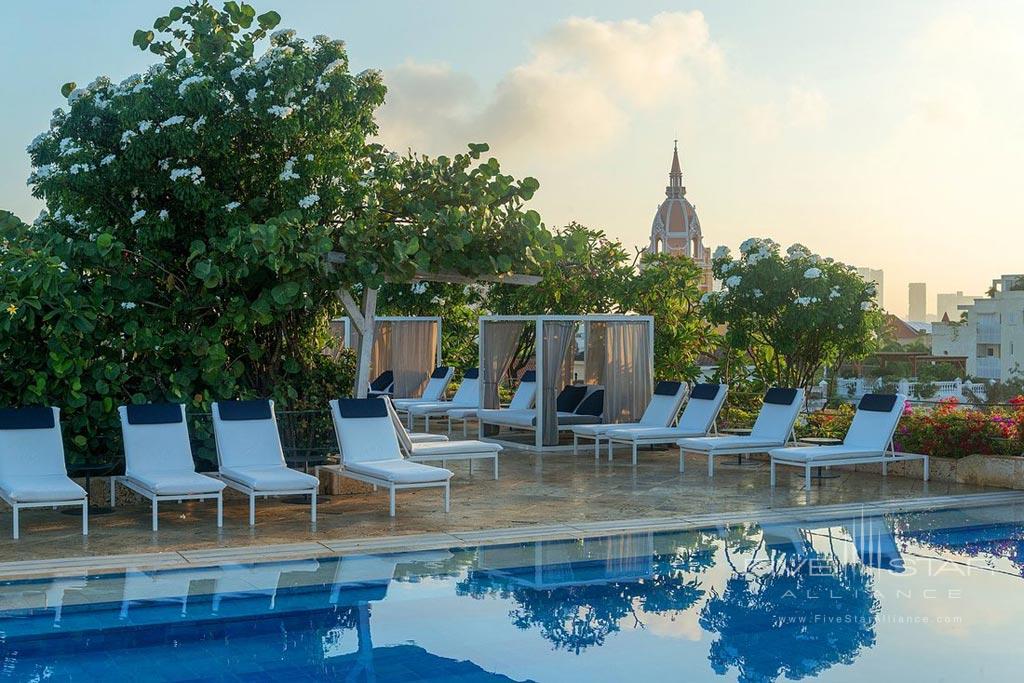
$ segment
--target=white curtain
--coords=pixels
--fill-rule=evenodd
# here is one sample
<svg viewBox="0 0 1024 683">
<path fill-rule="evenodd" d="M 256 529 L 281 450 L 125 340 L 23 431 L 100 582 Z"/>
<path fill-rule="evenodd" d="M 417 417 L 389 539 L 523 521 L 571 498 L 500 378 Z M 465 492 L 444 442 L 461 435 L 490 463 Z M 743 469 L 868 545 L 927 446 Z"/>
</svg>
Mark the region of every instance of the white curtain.
<svg viewBox="0 0 1024 683">
<path fill-rule="evenodd" d="M 653 378 L 651 374 L 650 339 L 650 329 L 647 321 L 632 321 L 590 322 L 590 334 L 587 341 L 587 382 L 604 385 L 605 389 L 604 422 L 631 422 L 639 420 L 653 393 Z"/>
<path fill-rule="evenodd" d="M 574 322 L 546 321 L 543 325 L 542 349 L 543 353 L 543 377 L 540 378 L 543 398 L 542 432 L 544 445 L 558 445 L 558 427 L 556 409 L 556 397 L 565 384 L 566 365 L 568 362 L 570 375 L 572 366 L 576 325 Z"/>
</svg>

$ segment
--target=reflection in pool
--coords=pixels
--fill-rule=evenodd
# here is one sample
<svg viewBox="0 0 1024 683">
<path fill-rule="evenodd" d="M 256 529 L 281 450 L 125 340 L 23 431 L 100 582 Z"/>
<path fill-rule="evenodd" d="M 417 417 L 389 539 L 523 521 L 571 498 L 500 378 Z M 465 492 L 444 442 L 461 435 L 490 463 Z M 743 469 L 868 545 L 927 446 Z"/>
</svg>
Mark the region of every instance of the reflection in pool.
<svg viewBox="0 0 1024 683">
<path fill-rule="evenodd" d="M 713 529 L 619 534 L 606 537 L 397 554 L 318 558 L 299 561 L 0 583 L 0 678 L 12 680 L 203 680 L 234 677 L 397 681 L 622 680 L 656 676 L 663 679 L 768 681 L 816 678 L 858 680 L 902 675 L 912 680 L 982 674 L 999 681 L 1017 669 L 1009 643 L 1023 603 L 1020 578 L 1024 564 L 1024 509 L 1004 506 L 874 517 L 864 515 L 815 521 L 783 519 Z"/>
</svg>

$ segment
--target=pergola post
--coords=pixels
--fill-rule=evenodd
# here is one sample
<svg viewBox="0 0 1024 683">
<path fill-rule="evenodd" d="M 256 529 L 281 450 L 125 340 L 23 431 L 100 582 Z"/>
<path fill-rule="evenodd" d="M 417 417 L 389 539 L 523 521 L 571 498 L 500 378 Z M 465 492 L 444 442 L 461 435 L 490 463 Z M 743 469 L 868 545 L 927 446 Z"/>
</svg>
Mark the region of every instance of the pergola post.
<svg viewBox="0 0 1024 683">
<path fill-rule="evenodd" d="M 545 385 L 543 380 L 544 376 L 543 337 L 543 318 L 537 317 L 535 324 L 535 369 L 538 389 L 535 400 L 536 423 L 535 427 L 535 447 L 540 451 L 544 445 L 544 426 L 543 422 Z"/>
</svg>

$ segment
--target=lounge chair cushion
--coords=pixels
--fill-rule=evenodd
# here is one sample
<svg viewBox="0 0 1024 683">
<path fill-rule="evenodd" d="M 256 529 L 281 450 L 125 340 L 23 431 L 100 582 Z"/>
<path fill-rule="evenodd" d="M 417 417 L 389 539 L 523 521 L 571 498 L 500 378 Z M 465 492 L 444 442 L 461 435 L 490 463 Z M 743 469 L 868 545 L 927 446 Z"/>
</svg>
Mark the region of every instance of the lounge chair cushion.
<svg viewBox="0 0 1024 683">
<path fill-rule="evenodd" d="M 713 400 L 718 394 L 722 387 L 720 384 L 697 383 L 692 389 L 690 393 L 690 399 Z"/>
<path fill-rule="evenodd" d="M 682 384 L 681 382 L 675 381 L 666 381 L 659 381 L 655 388 L 653 393 L 656 395 L 669 396 L 675 396 L 678 392 Z"/>
<path fill-rule="evenodd" d="M 684 450 L 690 452 L 700 452 L 705 453 L 723 450 L 750 449 L 744 452 L 762 452 L 775 447 L 781 447 L 784 442 L 765 439 L 759 439 L 748 436 L 722 436 L 720 437 L 708 437 L 686 438 L 678 441 L 678 445 Z"/>
<path fill-rule="evenodd" d="M 766 393 L 764 399 L 764 403 L 768 404 L 788 406 L 792 404 L 797 395 L 798 390 L 793 388 L 772 387 Z"/>
<path fill-rule="evenodd" d="M 56 425 L 54 413 L 51 407 L 32 406 L 20 408 L 0 408 L 0 430 L 51 429 Z"/>
<path fill-rule="evenodd" d="M 639 423 L 624 423 L 610 424 L 593 424 L 574 426 L 573 432 L 581 436 L 592 436 L 603 435 L 615 429 L 643 428 L 643 425 Z"/>
<path fill-rule="evenodd" d="M 458 420 L 463 420 L 476 417 L 479 409 L 477 408 L 455 408 L 447 410 L 447 414 L 451 419 Z"/>
<path fill-rule="evenodd" d="M 501 451 L 502 447 L 498 444 L 473 440 L 454 441 L 414 444 L 412 451 L 412 457 L 432 455 L 480 453 L 496 453 Z"/>
<path fill-rule="evenodd" d="M 559 412 L 570 412 L 574 411 L 584 398 L 589 388 L 584 385 L 567 385 L 559 394 L 556 399 L 556 410 Z"/>
<path fill-rule="evenodd" d="M 148 472 L 144 474 L 132 474 L 129 479 L 158 495 L 189 495 L 209 493 L 215 493 L 224 489 L 225 484 L 220 480 L 194 472 L 186 471 L 177 471 L 173 472 Z"/>
<path fill-rule="evenodd" d="M 596 427 L 606 426 L 612 428 L 603 432 L 607 437 L 622 441 L 658 441 L 669 443 L 682 439 L 703 437 L 707 432 L 677 427 L 653 427 L 619 424 L 601 425 Z M 582 427 L 578 429 L 587 429 L 587 427 Z"/>
<path fill-rule="evenodd" d="M 393 372 L 389 370 L 383 372 L 370 383 L 370 389 L 375 392 L 386 392 L 386 390 L 394 384 L 394 379 Z"/>
<path fill-rule="evenodd" d="M 259 466 L 261 467 L 223 467 L 219 470 L 221 475 L 236 482 L 244 485 L 255 491 L 288 491 L 307 490 L 320 486 L 317 477 L 282 466 L 278 467 Z"/>
<path fill-rule="evenodd" d="M 410 443 L 424 443 L 445 442 L 449 440 L 447 435 L 422 432 L 408 433 Z"/>
<path fill-rule="evenodd" d="M 446 469 L 414 462 L 403 459 L 381 460 L 350 463 L 345 462 L 345 469 L 355 473 L 361 474 L 397 484 L 407 484 L 437 482 L 442 482 L 449 479 L 454 475 L 451 471 Z"/>
<path fill-rule="evenodd" d="M 838 459 L 861 456 L 866 457 L 884 455 L 880 452 L 862 448 L 853 448 L 841 445 L 815 446 L 780 448 L 769 451 L 773 458 L 780 458 L 788 461 L 793 460 L 798 460 L 802 462 L 809 462 L 826 461 L 830 459 Z"/>
<path fill-rule="evenodd" d="M 0 490 L 4 491 L 10 499 L 19 502 L 38 502 L 80 500 L 86 497 L 86 491 L 66 475 L 58 474 L 47 474 L 43 475 L 31 475 L 13 476 L 0 481 Z"/>
<path fill-rule="evenodd" d="M 573 412 L 577 415 L 600 416 L 604 413 L 604 389 L 597 389 L 588 394 Z"/>
</svg>

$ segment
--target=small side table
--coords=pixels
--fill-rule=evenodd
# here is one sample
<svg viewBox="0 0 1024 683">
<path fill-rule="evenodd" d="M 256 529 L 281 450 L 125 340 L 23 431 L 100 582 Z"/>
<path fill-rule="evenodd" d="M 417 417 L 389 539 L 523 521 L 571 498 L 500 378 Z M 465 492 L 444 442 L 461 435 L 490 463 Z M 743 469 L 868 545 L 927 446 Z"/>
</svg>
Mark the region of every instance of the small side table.
<svg viewBox="0 0 1024 683">
<path fill-rule="evenodd" d="M 808 437 L 799 439 L 798 440 L 799 445 L 814 446 L 827 446 L 840 445 L 844 442 L 841 439 L 829 437 Z M 840 475 L 831 471 L 829 466 L 814 468 L 813 478 L 818 479 L 831 479 L 838 478 Z"/>
<path fill-rule="evenodd" d="M 119 462 L 102 463 L 84 464 L 73 468 L 71 475 L 85 477 L 85 490 L 91 495 L 91 478 L 113 476 L 113 472 L 118 466 Z M 114 513 L 114 508 L 105 506 L 95 505 L 90 502 L 89 509 L 89 515 L 104 515 Z M 61 510 L 62 514 L 76 516 L 81 516 L 82 512 L 80 506 Z M 88 500 L 92 501 L 94 497 L 90 495 Z"/>
</svg>

